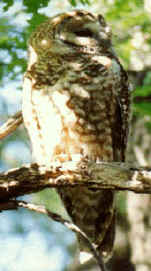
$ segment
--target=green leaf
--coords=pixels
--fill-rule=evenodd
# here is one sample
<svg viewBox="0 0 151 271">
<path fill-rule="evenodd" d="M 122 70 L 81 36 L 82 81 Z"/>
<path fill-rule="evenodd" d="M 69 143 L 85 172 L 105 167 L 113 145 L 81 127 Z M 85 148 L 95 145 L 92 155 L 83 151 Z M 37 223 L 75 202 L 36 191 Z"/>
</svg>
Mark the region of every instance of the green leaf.
<svg viewBox="0 0 151 271">
<path fill-rule="evenodd" d="M 72 6 L 76 6 L 77 4 L 75 0 L 69 0 L 69 1 Z"/>
<path fill-rule="evenodd" d="M 83 5 L 87 4 L 90 5 L 90 4 L 89 0 L 80 0 L 80 1 Z"/>
<path fill-rule="evenodd" d="M 82 3 L 84 5 L 88 4 L 89 5 L 90 4 L 89 0 L 69 0 L 69 2 L 72 6 L 76 7 L 74 6 L 77 6 L 78 2 Z"/>
<path fill-rule="evenodd" d="M 45 14 L 34 13 L 31 19 L 27 21 L 29 22 L 28 30 L 28 34 L 29 36 L 34 29 L 35 31 L 35 29 L 39 24 L 43 22 L 47 19 L 48 19 L 47 16 L 43 15 Z"/>
<path fill-rule="evenodd" d="M 44 0 L 46 1 L 40 0 L 36 0 L 38 1 L 32 0 L 23 0 L 23 5 L 25 6 L 28 13 L 37 13 L 39 8 L 42 8 L 48 6 L 49 0 Z"/>
<path fill-rule="evenodd" d="M 139 96 L 145 97 L 146 96 L 151 95 L 151 85 L 145 85 L 141 87 L 138 86 L 138 88 L 137 86 L 134 92 L 133 91 L 133 95 L 134 97 Z M 151 105 L 150 106 L 151 108 Z"/>
<path fill-rule="evenodd" d="M 135 114 L 144 115 L 142 116 L 146 115 L 151 116 L 151 106 L 150 102 L 145 102 L 147 103 L 143 102 L 142 103 L 136 104 L 133 105 L 133 109 Z"/>
<path fill-rule="evenodd" d="M 144 85 L 150 85 L 151 88 L 151 71 L 150 71 L 148 72 L 147 73 L 144 79 Z"/>
<path fill-rule="evenodd" d="M 3 0 L 3 3 L 7 3 L 6 4 L 3 8 L 4 11 L 7 11 L 14 3 L 14 1 L 12 0 Z"/>
</svg>

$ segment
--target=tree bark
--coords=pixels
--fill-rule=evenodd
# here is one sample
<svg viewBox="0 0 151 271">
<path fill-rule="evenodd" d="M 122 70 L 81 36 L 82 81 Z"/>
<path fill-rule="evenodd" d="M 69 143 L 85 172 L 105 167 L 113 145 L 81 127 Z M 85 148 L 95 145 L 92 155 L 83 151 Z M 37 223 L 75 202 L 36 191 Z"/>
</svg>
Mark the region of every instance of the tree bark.
<svg viewBox="0 0 151 271">
<path fill-rule="evenodd" d="M 24 166 L 20 168 L 12 169 L 6 172 L 0 174 L 0 201 L 5 202 L 22 195 L 37 192 L 46 188 L 58 187 L 67 186 L 73 186 L 78 185 L 91 187 L 99 189 L 127 190 L 139 193 L 151 193 L 151 168 L 144 167 L 136 168 L 132 167 L 130 164 L 113 162 L 110 163 L 104 162 L 97 163 L 93 162 L 85 161 L 78 164 L 72 162 L 72 161 L 63 163 L 59 166 L 55 165 L 55 163 L 50 166 L 50 171 L 44 167 L 40 167 L 36 164 L 32 164 L 28 166 Z M 0 210 L 2 210 L 3 206 L 0 206 Z"/>
</svg>

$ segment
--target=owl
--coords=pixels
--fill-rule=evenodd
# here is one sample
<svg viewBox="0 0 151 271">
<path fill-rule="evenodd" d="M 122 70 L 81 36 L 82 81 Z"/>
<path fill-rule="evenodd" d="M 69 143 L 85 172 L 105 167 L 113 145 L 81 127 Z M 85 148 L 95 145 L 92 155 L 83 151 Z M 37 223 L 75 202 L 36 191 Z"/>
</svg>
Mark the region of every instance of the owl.
<svg viewBox="0 0 151 271">
<path fill-rule="evenodd" d="M 85 160 L 97 162 L 102 161 L 124 161 L 128 135 L 129 125 L 130 96 L 128 78 L 114 51 L 112 44 L 110 27 L 106 23 L 102 15 L 95 15 L 87 11 L 81 10 L 76 10 L 69 12 L 60 14 L 49 19 L 38 27 L 32 34 L 29 40 L 29 53 L 27 70 L 24 77 L 23 92 L 23 118 L 31 140 L 33 153 L 36 161 L 39 165 L 44 165 L 49 169 L 51 164 L 55 162 L 60 163 L 67 161 L 72 161 L 77 164 Z M 114 193 L 110 190 L 100 190 L 92 188 L 82 187 L 66 187 L 58 188 L 58 192 L 67 211 L 73 222 L 85 233 L 100 255 L 106 260 L 112 254 L 115 231 L 115 218 Z M 91 252 L 82 238 L 77 234 L 79 246 L 82 255 L 87 255 L 91 257 Z"/>
</svg>

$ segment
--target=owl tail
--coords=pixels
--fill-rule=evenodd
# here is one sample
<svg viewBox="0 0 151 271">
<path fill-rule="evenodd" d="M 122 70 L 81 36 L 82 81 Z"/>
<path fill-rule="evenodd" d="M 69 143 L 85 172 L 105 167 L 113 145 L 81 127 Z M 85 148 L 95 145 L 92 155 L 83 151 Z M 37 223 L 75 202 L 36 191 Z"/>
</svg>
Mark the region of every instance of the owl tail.
<svg viewBox="0 0 151 271">
<path fill-rule="evenodd" d="M 113 247 L 115 232 L 115 214 L 114 199 L 114 195 L 113 191 L 108 190 L 108 191 L 103 190 L 91 189 L 84 187 L 73 187 L 66 189 L 67 188 L 62 188 L 58 191 L 64 203 L 64 205 L 74 224 L 78 226 L 87 236 L 90 241 L 105 261 L 107 261 L 111 254 Z M 86 241 L 80 234 L 76 234 L 78 240 L 80 252 L 81 252 L 80 257 L 81 262 L 84 262 L 93 257 Z"/>
<path fill-rule="evenodd" d="M 86 263 L 90 260 L 92 259 L 93 255 L 91 253 L 82 251 L 80 253 L 79 259 L 81 264 L 85 264 Z"/>
<path fill-rule="evenodd" d="M 115 233 L 115 218 L 116 216 L 115 211 L 114 209 L 114 213 L 110 224 L 102 241 L 101 241 L 99 245 L 94 244 L 94 247 L 96 247 L 97 252 L 100 254 L 104 262 L 107 262 L 110 258 L 112 256 L 112 252 L 114 243 Z M 91 260 L 94 256 L 91 252 L 83 250 L 85 249 L 85 245 L 83 248 L 80 241 L 81 239 L 79 240 L 80 246 L 80 254 L 79 259 L 81 264 L 83 264 Z M 79 235 L 78 239 L 81 238 Z M 99 243 L 98 240 L 97 243 Z"/>
</svg>

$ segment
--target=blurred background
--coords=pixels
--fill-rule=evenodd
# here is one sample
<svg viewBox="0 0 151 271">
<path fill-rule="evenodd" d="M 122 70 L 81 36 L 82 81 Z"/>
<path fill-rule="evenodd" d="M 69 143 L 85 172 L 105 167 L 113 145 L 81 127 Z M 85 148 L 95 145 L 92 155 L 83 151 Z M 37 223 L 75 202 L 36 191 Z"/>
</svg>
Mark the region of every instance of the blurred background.
<svg viewBox="0 0 151 271">
<path fill-rule="evenodd" d="M 113 31 L 113 43 L 120 60 L 124 67 L 128 72 L 132 87 L 133 102 L 132 109 L 132 125 L 129 140 L 129 146 L 127 156 L 127 161 L 144 166 L 150 165 L 151 157 L 151 35 L 151 0 L 52 0 L 0 0 L 0 126 L 4 123 L 10 115 L 21 109 L 23 75 L 26 68 L 27 58 L 27 40 L 34 28 L 48 17 L 64 11 L 69 11 L 76 8 L 81 8 L 95 13 L 99 13 L 103 14 L 111 27 Z M 61 225 L 52 221 L 43 215 L 33 213 L 27 210 L 20 209 L 19 211 L 8 211 L 0 214 L 0 271 L 59 271 L 98 270 L 97 266 L 91 262 L 86 265 L 80 266 L 78 260 L 78 252 L 74 234 Z M 151 218 L 150 214 L 151 204 L 151 197 L 148 195 L 137 195 L 133 193 L 121 192 L 117 194 L 117 225 L 114 255 L 108 265 L 110 271 L 118 270 L 127 271 L 147 271 L 151 270 Z M 31 151 L 29 138 L 22 124 L 14 133 L 0 142 L 0 170 L 2 171 L 31 162 Z M 48 189 L 39 193 L 22 197 L 27 201 L 43 205 L 60 214 L 66 217 L 67 216 L 58 196 L 54 190 Z"/>
</svg>

